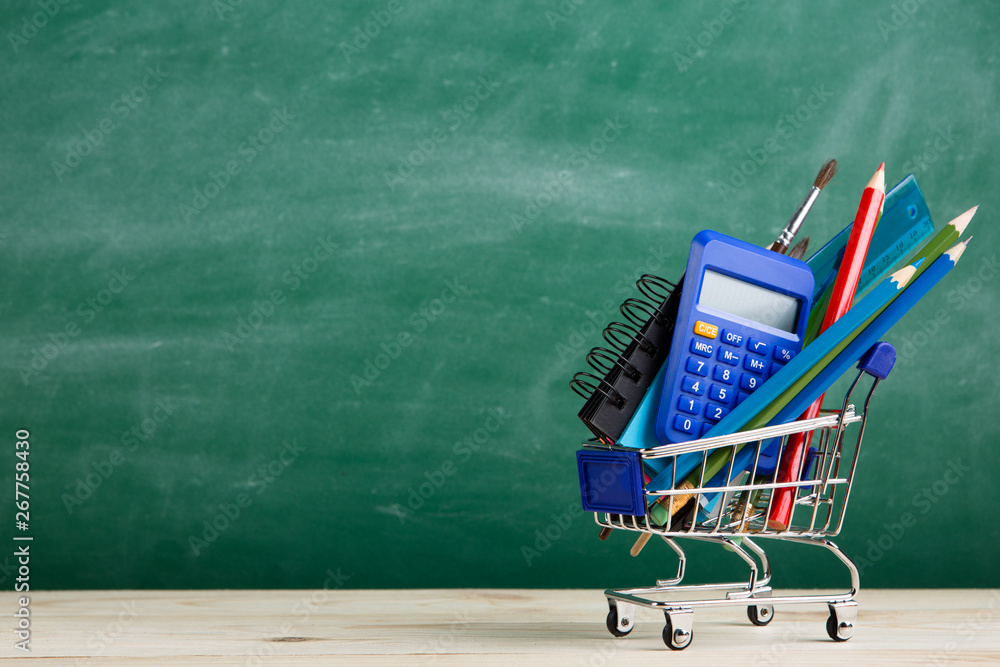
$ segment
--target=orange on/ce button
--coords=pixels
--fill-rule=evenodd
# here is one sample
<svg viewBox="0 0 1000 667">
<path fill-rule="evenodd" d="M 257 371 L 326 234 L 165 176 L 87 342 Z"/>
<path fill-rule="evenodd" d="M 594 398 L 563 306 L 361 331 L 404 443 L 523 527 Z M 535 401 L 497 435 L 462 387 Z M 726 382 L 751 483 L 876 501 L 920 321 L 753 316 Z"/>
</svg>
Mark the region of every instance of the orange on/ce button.
<svg viewBox="0 0 1000 667">
<path fill-rule="evenodd" d="M 716 338 L 719 330 L 718 326 L 709 324 L 701 321 L 696 321 L 694 327 L 694 333 L 712 339 Z"/>
</svg>

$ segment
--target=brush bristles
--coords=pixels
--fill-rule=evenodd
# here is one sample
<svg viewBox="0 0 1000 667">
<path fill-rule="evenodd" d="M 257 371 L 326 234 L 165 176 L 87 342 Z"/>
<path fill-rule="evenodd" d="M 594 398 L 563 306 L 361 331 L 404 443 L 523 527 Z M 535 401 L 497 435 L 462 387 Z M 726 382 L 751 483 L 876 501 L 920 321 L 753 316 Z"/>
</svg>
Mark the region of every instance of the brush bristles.
<svg viewBox="0 0 1000 667">
<path fill-rule="evenodd" d="M 826 186 L 836 173 L 838 165 L 836 159 L 832 159 L 823 165 L 814 182 L 814 188 L 822 189 Z"/>
<path fill-rule="evenodd" d="M 807 251 L 809 245 L 810 237 L 806 236 L 788 252 L 788 257 L 802 260 Z"/>
</svg>

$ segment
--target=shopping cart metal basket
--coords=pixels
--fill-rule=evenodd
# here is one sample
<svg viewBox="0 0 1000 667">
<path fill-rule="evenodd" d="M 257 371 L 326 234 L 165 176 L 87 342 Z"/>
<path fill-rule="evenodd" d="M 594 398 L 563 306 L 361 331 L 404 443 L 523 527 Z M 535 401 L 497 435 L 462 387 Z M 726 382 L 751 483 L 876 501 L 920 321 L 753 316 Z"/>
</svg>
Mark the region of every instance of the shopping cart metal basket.
<svg viewBox="0 0 1000 667">
<path fill-rule="evenodd" d="M 827 634 L 837 642 L 852 638 L 857 618 L 858 569 L 848 556 L 829 539 L 841 531 L 860 450 L 871 397 L 880 380 L 888 376 L 896 355 L 888 343 L 878 343 L 860 360 L 858 375 L 847 390 L 840 410 L 824 411 L 816 418 L 727 435 L 643 449 L 627 448 L 594 440 L 586 442 L 578 455 L 584 510 L 593 511 L 604 535 L 615 529 L 661 537 L 680 558 L 675 577 L 657 581 L 653 587 L 605 590 L 609 606 L 607 628 L 619 638 L 633 631 L 637 606 L 664 611 L 666 621 L 662 637 L 670 649 L 685 649 L 692 641 L 694 608 L 745 604 L 750 622 L 763 627 L 773 619 L 774 605 L 814 603 L 828 604 Z M 850 572 L 850 590 L 827 594 L 774 596 L 770 587 L 771 567 L 767 555 L 756 541 L 760 537 L 821 547 L 833 553 Z M 746 582 L 680 586 L 685 574 L 686 556 L 677 538 L 716 542 L 731 550 L 748 565 L 751 574 Z M 696 486 L 674 479 L 668 488 L 646 489 L 642 473 L 646 463 L 657 459 L 675 469 L 679 456 L 701 453 L 703 465 L 710 453 L 721 449 L 730 451 L 725 484 L 709 486 L 703 476 Z M 812 434 L 812 442 L 798 480 L 781 482 L 778 473 L 786 440 L 795 433 Z M 775 498 L 785 488 L 793 490 L 794 504 L 790 522 L 778 528 L 768 521 Z M 672 508 L 686 505 L 686 510 L 670 515 L 661 526 L 654 522 L 647 509 L 655 501 Z M 872 377 L 860 414 L 850 400 L 865 375 Z M 736 452 L 751 447 L 750 463 L 742 471 L 735 469 Z"/>
</svg>

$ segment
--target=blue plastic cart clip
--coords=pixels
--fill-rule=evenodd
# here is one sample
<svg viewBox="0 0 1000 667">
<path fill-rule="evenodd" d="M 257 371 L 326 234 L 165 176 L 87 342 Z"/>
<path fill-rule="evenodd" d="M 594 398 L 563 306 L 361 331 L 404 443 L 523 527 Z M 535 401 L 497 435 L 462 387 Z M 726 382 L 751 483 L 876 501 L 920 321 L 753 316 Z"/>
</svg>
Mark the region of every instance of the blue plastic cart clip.
<svg viewBox="0 0 1000 667">
<path fill-rule="evenodd" d="M 583 510 L 594 512 L 605 512 L 644 517 L 646 510 L 641 457 L 640 452 L 621 452 L 590 450 L 579 450 L 577 455 Z"/>
</svg>

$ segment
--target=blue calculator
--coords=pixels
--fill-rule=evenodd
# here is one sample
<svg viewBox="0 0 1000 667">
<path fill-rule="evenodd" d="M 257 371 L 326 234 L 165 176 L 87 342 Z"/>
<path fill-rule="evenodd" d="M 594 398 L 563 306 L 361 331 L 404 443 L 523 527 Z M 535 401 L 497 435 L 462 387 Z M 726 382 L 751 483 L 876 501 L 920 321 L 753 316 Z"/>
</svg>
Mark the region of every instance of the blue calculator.
<svg viewBox="0 0 1000 667">
<path fill-rule="evenodd" d="M 802 349 L 814 287 L 813 273 L 805 263 L 716 232 L 706 230 L 699 233 L 692 243 L 655 423 L 656 438 L 664 444 L 698 439 Z"/>
</svg>

